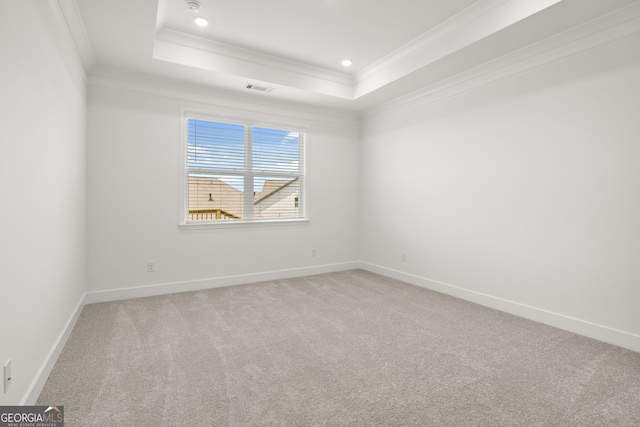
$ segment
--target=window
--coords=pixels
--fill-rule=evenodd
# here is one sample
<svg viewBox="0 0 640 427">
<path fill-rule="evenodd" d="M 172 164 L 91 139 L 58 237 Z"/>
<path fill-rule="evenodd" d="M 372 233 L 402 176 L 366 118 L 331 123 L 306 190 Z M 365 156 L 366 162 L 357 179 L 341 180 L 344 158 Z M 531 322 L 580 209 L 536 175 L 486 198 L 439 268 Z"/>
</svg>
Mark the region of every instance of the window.
<svg viewBox="0 0 640 427">
<path fill-rule="evenodd" d="M 185 202 L 183 210 L 184 224 L 231 222 L 260 222 L 305 219 L 305 132 L 295 129 L 268 127 L 245 123 L 232 123 L 200 118 L 188 114 L 185 118 L 186 146 Z"/>
</svg>

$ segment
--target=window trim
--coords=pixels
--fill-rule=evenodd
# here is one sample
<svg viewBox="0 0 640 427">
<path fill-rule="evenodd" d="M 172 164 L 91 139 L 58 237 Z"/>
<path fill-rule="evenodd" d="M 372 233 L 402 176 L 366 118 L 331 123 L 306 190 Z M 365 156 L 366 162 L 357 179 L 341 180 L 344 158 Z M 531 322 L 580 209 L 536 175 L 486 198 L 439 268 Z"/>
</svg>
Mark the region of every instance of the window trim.
<svg viewBox="0 0 640 427">
<path fill-rule="evenodd" d="M 294 120 L 274 120 L 269 114 L 259 118 L 250 118 L 238 116 L 232 116 L 211 112 L 204 112 L 199 109 L 193 109 L 181 108 L 181 116 L 180 127 L 181 133 L 180 156 L 180 185 L 179 228 L 186 229 L 221 228 L 276 226 L 286 226 L 306 224 L 310 223 L 309 206 L 309 154 L 310 148 L 308 126 L 299 124 Z M 303 196 L 301 201 L 302 217 L 277 219 L 247 219 L 223 221 L 193 221 L 188 219 L 188 208 L 189 204 L 187 152 L 188 144 L 187 132 L 188 120 L 192 118 L 196 119 L 238 124 L 253 127 L 264 127 L 284 130 L 288 129 L 298 131 L 305 134 L 304 143 L 303 158 L 298 160 L 303 166 L 303 173 L 300 180 L 301 192 Z"/>
</svg>

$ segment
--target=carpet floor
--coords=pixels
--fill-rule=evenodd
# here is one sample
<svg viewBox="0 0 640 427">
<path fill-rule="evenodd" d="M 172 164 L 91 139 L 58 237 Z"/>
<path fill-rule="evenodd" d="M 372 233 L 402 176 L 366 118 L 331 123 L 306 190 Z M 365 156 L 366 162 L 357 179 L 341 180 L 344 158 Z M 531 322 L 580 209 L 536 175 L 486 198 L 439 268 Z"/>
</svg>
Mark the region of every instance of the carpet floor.
<svg viewBox="0 0 640 427">
<path fill-rule="evenodd" d="M 361 270 L 160 296 L 86 305 L 36 404 L 40 405 L 64 405 L 66 426 L 560 426 L 640 426 L 640 354 Z"/>
</svg>

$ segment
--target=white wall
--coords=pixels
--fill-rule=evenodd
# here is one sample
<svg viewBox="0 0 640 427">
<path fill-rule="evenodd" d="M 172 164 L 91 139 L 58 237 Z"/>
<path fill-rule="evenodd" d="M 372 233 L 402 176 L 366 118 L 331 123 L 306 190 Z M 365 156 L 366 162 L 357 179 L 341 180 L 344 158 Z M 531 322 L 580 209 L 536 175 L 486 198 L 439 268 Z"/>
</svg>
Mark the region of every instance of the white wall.
<svg viewBox="0 0 640 427">
<path fill-rule="evenodd" d="M 0 185 L 2 197 L 0 231 L 0 366 L 11 358 L 13 367 L 13 384 L 5 395 L 0 384 L 0 405 L 32 403 L 42 386 L 52 362 L 57 356 L 50 353 L 73 315 L 84 293 L 85 203 L 85 152 L 86 86 L 83 73 L 71 42 L 56 17 L 50 3 L 45 1 L 2 1 L 0 5 Z"/>
<path fill-rule="evenodd" d="M 369 114 L 363 123 L 361 179 L 362 190 L 361 257 L 368 268 L 425 286 L 622 345 L 640 351 L 640 119 L 640 36 L 635 35 L 437 102 L 426 99 L 407 100 Z M 400 262 L 402 253 L 407 253 L 407 262 Z"/>
<path fill-rule="evenodd" d="M 366 268 L 640 350 L 640 242 L 640 122 L 637 118 L 640 95 L 640 41 L 637 35 L 438 103 L 399 100 L 397 108 L 382 108 L 364 118 L 361 142 L 356 118 L 267 102 L 261 104 L 94 78 L 87 115 L 85 77 L 53 1 L 0 2 L 0 184 L 4 201 L 0 210 L 0 287 L 0 364 L 13 360 L 13 386 L 7 394 L 0 393 L 0 406 L 34 402 L 87 290 L 92 301 L 201 288 L 353 267 L 360 256 Z M 225 114 L 288 117 L 308 125 L 310 137 L 310 223 L 301 225 L 199 230 L 179 229 L 180 109 L 185 106 Z M 157 272 L 146 273 L 146 261 L 156 261 Z M 407 253 L 407 262 L 400 262 L 400 253 Z M 86 123 L 90 137 L 86 151 Z"/>
<path fill-rule="evenodd" d="M 213 96 L 206 97 L 161 87 L 101 78 L 91 81 L 89 93 L 88 200 L 88 281 L 89 301 L 93 301 L 187 290 L 352 267 L 357 260 L 358 176 L 358 123 L 355 117 L 341 117 L 274 106 L 266 97 L 263 105 Z M 214 229 L 186 229 L 178 227 L 180 206 L 181 108 L 237 116 L 293 120 L 308 126 L 309 140 L 309 174 L 310 222 L 305 224 Z M 147 261 L 156 262 L 156 273 L 146 273 Z M 317 257 L 311 257 L 311 248 L 317 248 Z"/>
</svg>

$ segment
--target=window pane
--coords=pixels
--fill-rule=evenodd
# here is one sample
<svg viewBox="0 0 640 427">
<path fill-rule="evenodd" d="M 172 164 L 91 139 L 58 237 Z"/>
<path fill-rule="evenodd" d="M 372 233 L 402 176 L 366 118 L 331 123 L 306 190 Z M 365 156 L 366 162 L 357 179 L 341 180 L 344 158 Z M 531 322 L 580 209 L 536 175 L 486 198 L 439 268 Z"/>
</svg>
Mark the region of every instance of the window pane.
<svg viewBox="0 0 640 427">
<path fill-rule="evenodd" d="M 195 168 L 212 168 L 220 170 L 240 170 L 244 169 L 245 134 L 243 125 L 232 124 L 200 120 L 189 118 L 187 125 L 187 166 Z"/>
<path fill-rule="evenodd" d="M 243 192 L 244 182 L 242 176 L 207 175 L 189 174 L 188 205 L 188 219 L 192 221 L 232 220 L 243 218 Z"/>
<path fill-rule="evenodd" d="M 253 158 L 252 166 L 254 171 L 271 172 L 298 173 L 300 170 L 299 158 L 300 148 L 300 136 L 299 132 L 255 127 L 252 128 Z"/>
<path fill-rule="evenodd" d="M 254 189 L 256 190 L 254 194 L 254 218 L 259 219 L 296 218 L 301 217 L 299 205 L 299 196 L 300 182 L 299 178 L 286 179 L 262 176 L 255 178 Z"/>
<path fill-rule="evenodd" d="M 185 222 L 236 220 L 251 221 L 304 218 L 306 195 L 301 193 L 304 189 L 305 134 L 301 132 L 198 119 L 187 116 L 185 121 L 186 151 L 185 171 L 188 178 L 185 214 Z"/>
</svg>

